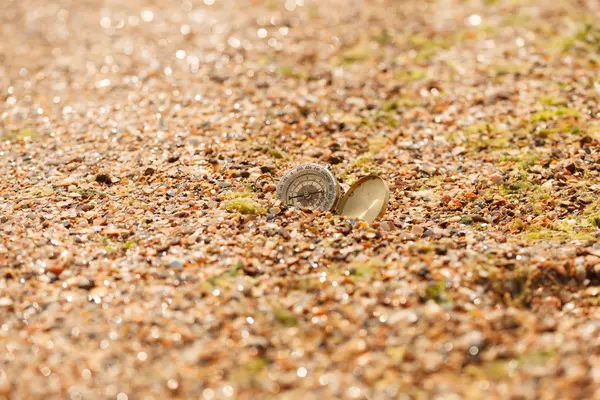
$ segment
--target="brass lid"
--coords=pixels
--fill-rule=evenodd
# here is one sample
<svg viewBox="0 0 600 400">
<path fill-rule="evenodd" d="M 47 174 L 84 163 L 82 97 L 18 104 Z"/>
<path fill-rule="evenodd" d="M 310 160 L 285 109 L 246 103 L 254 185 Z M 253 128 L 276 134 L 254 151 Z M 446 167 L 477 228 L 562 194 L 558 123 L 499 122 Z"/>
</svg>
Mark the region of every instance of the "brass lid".
<svg viewBox="0 0 600 400">
<path fill-rule="evenodd" d="M 355 182 L 341 198 L 337 209 L 339 214 L 346 217 L 360 219 L 371 223 L 381 217 L 386 211 L 389 199 L 389 189 L 385 181 L 379 177 L 374 175 L 370 175 L 362 178 Z"/>
</svg>

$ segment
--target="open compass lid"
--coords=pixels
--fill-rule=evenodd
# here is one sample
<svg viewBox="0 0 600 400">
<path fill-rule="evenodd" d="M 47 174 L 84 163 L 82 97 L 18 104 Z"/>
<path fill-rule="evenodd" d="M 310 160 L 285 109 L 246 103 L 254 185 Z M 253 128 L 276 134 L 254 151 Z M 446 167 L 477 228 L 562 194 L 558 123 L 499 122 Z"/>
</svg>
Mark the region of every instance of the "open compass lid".
<svg viewBox="0 0 600 400">
<path fill-rule="evenodd" d="M 362 178 L 355 182 L 341 198 L 336 212 L 342 216 L 360 219 L 371 223 L 382 216 L 386 211 L 389 199 L 389 189 L 385 181 L 379 177 L 374 175 L 370 175 Z"/>
</svg>

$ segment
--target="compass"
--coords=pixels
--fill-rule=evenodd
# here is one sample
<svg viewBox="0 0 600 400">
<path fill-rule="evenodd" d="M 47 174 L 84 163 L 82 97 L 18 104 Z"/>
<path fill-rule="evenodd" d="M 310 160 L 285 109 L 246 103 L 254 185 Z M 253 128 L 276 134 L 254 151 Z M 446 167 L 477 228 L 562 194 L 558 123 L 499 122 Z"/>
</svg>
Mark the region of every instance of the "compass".
<svg viewBox="0 0 600 400">
<path fill-rule="evenodd" d="M 334 176 L 328 169 L 318 165 L 309 163 L 300 165 L 292 169 L 285 174 L 279 182 L 277 188 L 277 198 L 283 202 L 289 205 L 301 208 L 314 209 L 319 209 L 325 211 L 333 210 L 340 196 L 340 188 Z"/>
<path fill-rule="evenodd" d="M 352 219 L 359 219 L 371 223 L 383 216 L 388 206 L 390 192 L 387 184 L 381 177 L 374 175 L 365 176 L 354 182 L 346 192 L 342 195 L 340 187 L 335 177 L 327 168 L 314 164 L 301 164 L 287 172 L 280 180 L 277 187 L 277 198 L 284 203 L 296 207 L 310 209 L 320 209 L 326 211 L 333 211 L 337 214 Z"/>
</svg>

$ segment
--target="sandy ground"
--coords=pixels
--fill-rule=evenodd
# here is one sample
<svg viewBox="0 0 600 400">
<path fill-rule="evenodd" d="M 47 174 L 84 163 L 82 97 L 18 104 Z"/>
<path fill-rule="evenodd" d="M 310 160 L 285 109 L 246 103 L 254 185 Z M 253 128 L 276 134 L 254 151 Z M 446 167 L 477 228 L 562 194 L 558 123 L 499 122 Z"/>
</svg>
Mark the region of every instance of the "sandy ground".
<svg viewBox="0 0 600 400">
<path fill-rule="evenodd" d="M 0 5 L 0 399 L 321 399 L 598 398 L 600 378 L 600 211 L 599 2 L 506 0 L 466 1 L 157 0 L 149 1 L 1 0 Z M 382 219 L 370 225 L 324 212 L 288 208 L 274 198 L 279 177 L 303 161 L 328 165 L 344 187 L 366 174 L 377 174 L 390 184 L 390 206 Z"/>
</svg>

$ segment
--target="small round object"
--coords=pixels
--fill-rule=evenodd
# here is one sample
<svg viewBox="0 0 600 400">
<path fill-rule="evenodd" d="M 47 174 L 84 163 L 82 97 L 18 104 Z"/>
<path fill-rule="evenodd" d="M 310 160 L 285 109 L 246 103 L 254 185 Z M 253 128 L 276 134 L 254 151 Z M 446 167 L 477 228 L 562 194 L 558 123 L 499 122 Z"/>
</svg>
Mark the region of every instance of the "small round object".
<svg viewBox="0 0 600 400">
<path fill-rule="evenodd" d="M 278 183 L 277 190 L 277 198 L 288 205 L 310 209 L 320 209 L 324 211 L 332 210 L 336 204 L 340 194 L 339 186 L 333 174 L 327 169 L 318 165 L 309 163 L 300 165 L 287 172 Z"/>
<path fill-rule="evenodd" d="M 374 175 L 370 175 L 362 178 L 353 184 L 340 200 L 338 210 L 338 214 L 348 217 L 360 219 L 371 223 L 382 216 L 386 211 L 389 199 L 389 189 L 385 181 L 379 177 Z"/>
</svg>

